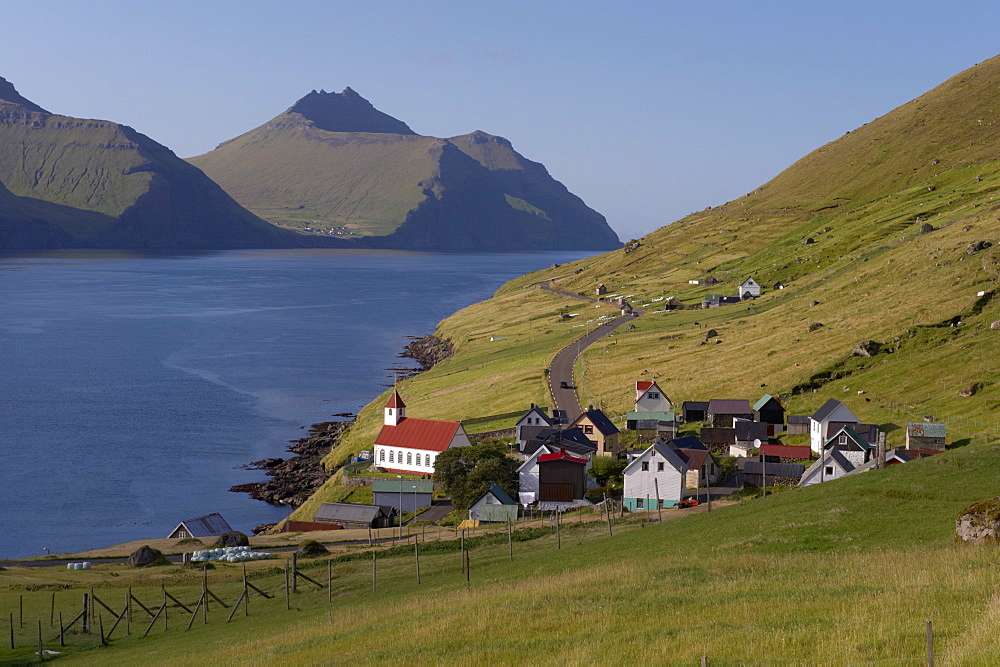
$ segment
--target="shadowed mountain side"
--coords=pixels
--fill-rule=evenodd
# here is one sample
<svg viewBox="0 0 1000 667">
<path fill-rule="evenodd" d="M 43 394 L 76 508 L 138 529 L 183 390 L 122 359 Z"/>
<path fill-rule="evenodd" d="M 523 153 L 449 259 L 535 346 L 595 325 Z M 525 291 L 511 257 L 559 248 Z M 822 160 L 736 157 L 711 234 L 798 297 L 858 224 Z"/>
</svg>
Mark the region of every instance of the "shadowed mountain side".
<svg viewBox="0 0 1000 667">
<path fill-rule="evenodd" d="M 348 239 L 362 247 L 450 250 L 611 249 L 621 245 L 604 218 L 549 175 L 544 167 L 517 154 L 506 139 L 478 132 L 449 139 L 420 136 L 394 127 L 366 101 L 348 88 L 342 95 L 312 92 L 273 120 L 188 161 L 204 170 L 241 204 L 271 223 Z M 364 127 L 369 131 L 329 131 L 333 128 Z M 365 109 L 364 124 L 353 115 L 358 108 Z"/>
<path fill-rule="evenodd" d="M 50 114 L 19 95 L 10 83 L 0 78 L 0 179 L 10 196 L 0 197 L 3 249 L 24 249 L 42 247 L 156 248 L 171 249 L 267 247 L 314 245 L 310 240 L 267 223 L 241 207 L 207 176 L 150 138 L 126 126 L 108 121 L 75 118 Z"/>
</svg>

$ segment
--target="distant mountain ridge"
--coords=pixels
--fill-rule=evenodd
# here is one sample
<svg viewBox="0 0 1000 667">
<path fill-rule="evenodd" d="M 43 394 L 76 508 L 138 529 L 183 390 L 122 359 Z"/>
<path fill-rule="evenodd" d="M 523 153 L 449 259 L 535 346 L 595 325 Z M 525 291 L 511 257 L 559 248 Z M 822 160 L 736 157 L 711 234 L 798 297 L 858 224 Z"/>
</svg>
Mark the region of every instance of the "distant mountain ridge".
<svg viewBox="0 0 1000 667">
<path fill-rule="evenodd" d="M 180 159 L 167 148 L 131 128 L 110 121 L 75 118 L 53 114 L 20 95 L 11 83 L 0 77 L 0 212 L 0 249 L 76 247 L 174 249 L 302 246 L 302 236 L 276 228 L 245 210 L 199 170 Z"/>
<path fill-rule="evenodd" d="M 417 135 L 406 124 L 380 111 L 348 87 L 341 93 L 311 92 L 275 118 L 257 128 L 219 145 L 214 151 L 189 159 L 249 210 L 278 225 L 327 233 L 369 247 L 451 250 L 606 249 L 620 247 L 619 239 L 603 217 L 548 174 L 544 166 L 518 155 L 508 140 L 479 131 L 447 139 Z"/>
</svg>

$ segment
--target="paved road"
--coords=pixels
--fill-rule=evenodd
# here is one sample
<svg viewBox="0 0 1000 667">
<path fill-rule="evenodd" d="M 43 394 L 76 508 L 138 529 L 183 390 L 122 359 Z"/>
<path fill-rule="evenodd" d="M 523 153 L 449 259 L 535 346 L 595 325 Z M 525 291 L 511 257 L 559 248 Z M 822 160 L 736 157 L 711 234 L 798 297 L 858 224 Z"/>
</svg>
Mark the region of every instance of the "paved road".
<svg viewBox="0 0 1000 667">
<path fill-rule="evenodd" d="M 414 520 L 438 521 L 442 519 L 455 509 L 450 499 L 443 499 L 414 518 Z"/>
<path fill-rule="evenodd" d="M 608 336 L 617 328 L 641 315 L 643 311 L 635 310 L 635 315 L 623 316 L 599 325 L 593 330 L 568 345 L 557 354 L 549 368 L 549 388 L 556 409 L 564 410 L 571 421 L 583 412 L 575 387 L 574 368 L 577 359 L 582 351 L 595 342 Z M 597 300 L 562 290 L 552 288 L 548 283 L 541 283 L 540 288 L 544 290 L 589 302 L 597 302 Z M 561 386 L 561 382 L 566 382 L 566 389 Z"/>
</svg>

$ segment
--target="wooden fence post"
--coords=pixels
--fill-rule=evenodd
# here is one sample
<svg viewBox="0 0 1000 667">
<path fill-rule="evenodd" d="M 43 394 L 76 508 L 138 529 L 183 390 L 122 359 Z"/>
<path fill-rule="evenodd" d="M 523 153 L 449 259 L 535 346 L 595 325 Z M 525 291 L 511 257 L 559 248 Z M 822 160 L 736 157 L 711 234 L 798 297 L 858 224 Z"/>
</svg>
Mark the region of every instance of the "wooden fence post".
<svg viewBox="0 0 1000 667">
<path fill-rule="evenodd" d="M 42 634 L 41 626 L 42 624 L 40 619 L 37 623 L 38 637 L 38 650 L 39 662 L 44 662 L 45 660 L 43 649 Z"/>
<path fill-rule="evenodd" d="M 291 562 L 292 580 L 291 584 L 293 593 L 297 593 L 297 553 L 293 551 Z"/>
<path fill-rule="evenodd" d="M 555 520 L 557 539 L 557 549 L 561 549 L 560 519 L 559 520 L 560 513 L 558 509 L 555 512 Z"/>
<path fill-rule="evenodd" d="M 284 569 L 285 581 L 285 593 L 286 611 L 290 609 L 289 590 L 290 586 L 289 579 L 289 564 L 286 560 Z"/>
<path fill-rule="evenodd" d="M 415 564 L 416 578 L 418 585 L 421 583 L 420 571 L 419 558 L 418 541 L 419 535 L 414 535 L 414 546 Z"/>
<path fill-rule="evenodd" d="M 373 547 L 372 552 L 373 559 L 372 562 L 372 591 L 375 592 L 377 588 L 377 552 Z"/>
<path fill-rule="evenodd" d="M 65 646 L 64 631 L 62 613 L 60 610 L 59 615 L 60 632 L 59 634 L 60 646 Z M 12 647 L 13 649 L 13 644 Z"/>
<path fill-rule="evenodd" d="M 928 667 L 934 667 L 933 637 L 932 622 L 928 619 L 925 626 L 926 636 L 927 662 Z"/>
<path fill-rule="evenodd" d="M 509 558 L 511 562 L 513 561 L 512 538 L 512 531 L 510 519 L 508 517 L 507 528 L 508 536 Z"/>
<path fill-rule="evenodd" d="M 53 591 L 51 596 L 50 613 L 50 628 L 54 626 L 55 608 L 55 591 Z"/>
<path fill-rule="evenodd" d="M 609 532 L 609 536 L 613 536 L 613 532 L 610 512 L 610 508 L 606 492 L 604 495 L 604 502 L 608 528 Z"/>
<path fill-rule="evenodd" d="M 10 616 L 10 648 L 15 649 L 14 636 L 13 614 L 11 611 Z"/>
<path fill-rule="evenodd" d="M 654 477 L 654 484 L 656 500 L 657 505 L 658 521 L 660 523 L 662 523 L 662 519 L 661 504 L 660 498 L 658 490 L 658 479 Z"/>
<path fill-rule="evenodd" d="M 327 559 L 328 571 L 328 582 L 327 586 L 328 598 L 328 603 L 332 602 L 332 561 Z"/>
</svg>

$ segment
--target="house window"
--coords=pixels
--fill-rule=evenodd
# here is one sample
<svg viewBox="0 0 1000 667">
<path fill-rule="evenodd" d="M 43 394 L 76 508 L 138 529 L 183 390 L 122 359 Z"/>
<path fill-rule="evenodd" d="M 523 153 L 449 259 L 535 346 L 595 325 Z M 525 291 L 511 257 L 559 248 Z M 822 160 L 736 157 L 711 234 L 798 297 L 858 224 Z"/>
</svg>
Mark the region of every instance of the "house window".
<svg viewBox="0 0 1000 667">
<path fill-rule="evenodd" d="M 848 441 L 848 436 L 846 435 L 840 435 L 839 438 L 839 444 L 842 445 L 847 445 Z"/>
<path fill-rule="evenodd" d="M 659 398 L 659 394 L 655 392 L 650 392 L 649 394 L 649 398 L 652 399 L 657 399 Z"/>
<path fill-rule="evenodd" d="M 584 434 L 593 434 L 593 426 L 591 425 L 584 425 L 583 430 Z"/>
<path fill-rule="evenodd" d="M 834 467 L 832 466 L 826 466 L 825 472 L 827 476 L 832 476 L 834 473 Z"/>
<path fill-rule="evenodd" d="M 188 536 L 186 532 L 184 531 L 179 531 L 178 534 L 178 538 L 187 538 Z"/>
<path fill-rule="evenodd" d="M 406 457 L 406 463 L 407 465 L 411 465 L 412 461 L 412 454 L 411 452 L 407 452 Z"/>
<path fill-rule="evenodd" d="M 390 450 L 389 455 L 389 463 L 393 463 L 394 461 L 394 451 Z"/>
<path fill-rule="evenodd" d="M 642 461 L 641 468 L 644 473 L 645 472 L 649 471 L 649 463 L 644 461 L 643 463 Z"/>
<path fill-rule="evenodd" d="M 421 463 L 421 454 L 417 453 L 415 457 L 415 465 L 420 467 Z"/>
<path fill-rule="evenodd" d="M 664 462 L 658 462 L 657 465 L 657 471 L 660 472 L 664 471 Z"/>
<path fill-rule="evenodd" d="M 642 509 L 644 506 L 644 499 L 642 498 L 637 498 L 636 500 L 636 504 L 637 508 Z"/>
<path fill-rule="evenodd" d="M 385 460 L 385 450 L 383 449 L 381 450 L 380 451 L 380 459 L 379 457 L 380 462 L 384 462 Z"/>
</svg>

